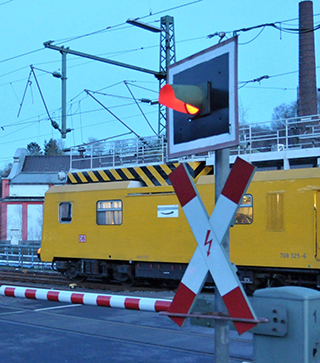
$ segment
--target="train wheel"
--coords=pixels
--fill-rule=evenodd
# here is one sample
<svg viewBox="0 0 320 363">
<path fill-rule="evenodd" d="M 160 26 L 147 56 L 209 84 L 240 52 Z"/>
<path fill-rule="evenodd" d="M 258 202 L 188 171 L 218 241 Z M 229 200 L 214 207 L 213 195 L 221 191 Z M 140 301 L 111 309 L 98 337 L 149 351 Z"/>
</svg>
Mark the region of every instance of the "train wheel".
<svg viewBox="0 0 320 363">
<path fill-rule="evenodd" d="M 64 272 L 64 275 L 68 278 L 72 280 L 74 280 L 78 278 L 80 279 L 81 277 L 79 276 L 80 272 L 80 263 L 78 262 L 70 262 L 69 265 L 68 269 Z"/>
<path fill-rule="evenodd" d="M 114 279 L 123 285 L 130 286 L 134 285 L 134 276 L 133 267 L 128 265 L 117 265 L 113 267 L 112 272 L 113 279 Z"/>
</svg>

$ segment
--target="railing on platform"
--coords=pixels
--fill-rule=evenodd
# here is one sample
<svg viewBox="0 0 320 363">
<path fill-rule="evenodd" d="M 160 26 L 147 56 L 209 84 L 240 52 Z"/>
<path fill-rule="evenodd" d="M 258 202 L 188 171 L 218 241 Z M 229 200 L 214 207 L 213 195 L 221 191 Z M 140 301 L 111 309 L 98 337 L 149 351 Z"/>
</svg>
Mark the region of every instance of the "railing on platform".
<svg viewBox="0 0 320 363">
<path fill-rule="evenodd" d="M 14 267 L 19 268 L 46 269 L 51 269 L 51 263 L 43 262 L 40 261 L 37 255 L 37 252 L 40 246 L 39 241 L 38 243 L 30 242 L 25 241 L 25 243 L 17 245 L 13 245 L 8 241 L 0 241 L 0 266 Z"/>
<path fill-rule="evenodd" d="M 292 149 L 303 149 L 320 147 L 320 128 L 319 124 L 320 118 L 319 114 L 311 116 L 290 118 L 281 120 L 263 122 L 248 124 L 243 124 L 239 126 L 239 131 L 240 145 L 230 150 L 230 155 L 237 155 L 289 150 Z M 108 140 L 96 142 L 75 147 L 71 149 L 70 167 L 70 171 L 89 169 L 115 168 L 127 165 L 131 165 L 159 164 L 167 162 L 167 145 L 165 136 L 151 137 L 119 140 L 113 141 Z M 207 155 L 202 155 L 203 161 Z M 190 156 L 191 159 L 200 157 Z"/>
<path fill-rule="evenodd" d="M 163 136 L 159 137 L 152 137 L 129 139 L 110 141 L 101 141 L 84 145 L 71 149 L 70 167 L 70 171 L 85 169 L 90 169 L 113 168 L 125 165 L 135 165 L 153 163 L 165 163 L 167 159 L 167 145 Z"/>
<path fill-rule="evenodd" d="M 244 124 L 239 127 L 240 144 L 238 147 L 231 150 L 231 154 L 246 154 L 276 151 L 281 151 L 293 149 L 302 149 L 318 147 L 320 146 L 320 128 L 319 124 L 320 118 L 319 114 L 314 116 L 298 117 L 280 120 L 259 123 L 251 124 Z"/>
</svg>

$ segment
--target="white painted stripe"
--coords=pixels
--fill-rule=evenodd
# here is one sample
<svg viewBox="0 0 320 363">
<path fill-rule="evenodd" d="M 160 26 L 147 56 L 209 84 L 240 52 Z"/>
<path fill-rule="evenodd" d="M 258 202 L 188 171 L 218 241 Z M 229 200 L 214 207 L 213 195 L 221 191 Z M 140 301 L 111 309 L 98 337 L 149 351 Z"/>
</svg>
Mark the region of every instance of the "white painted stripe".
<svg viewBox="0 0 320 363">
<path fill-rule="evenodd" d="M 41 300 L 48 300 L 47 295 L 50 290 L 44 289 L 38 290 L 40 289 L 36 289 L 36 291 L 35 298 Z"/>
<path fill-rule="evenodd" d="M 139 309 L 145 311 L 155 311 L 155 300 L 150 298 L 141 298 L 139 302 Z"/>
<path fill-rule="evenodd" d="M 79 307 L 82 305 L 80 304 L 73 304 L 69 305 L 57 306 L 52 307 L 36 309 L 32 310 L 35 312 L 38 312 L 50 310 L 62 309 L 66 308 L 75 307 Z"/>
<path fill-rule="evenodd" d="M 225 195 L 220 195 L 209 220 L 209 222 L 215 234 L 217 239 L 221 242 L 229 228 L 236 213 L 238 209 L 238 205 L 233 202 L 229 199 L 224 196 Z"/>
<path fill-rule="evenodd" d="M 83 304 L 90 305 L 97 305 L 97 300 L 98 294 L 89 293 L 85 293 L 83 297 Z"/>
<path fill-rule="evenodd" d="M 71 292 L 63 291 L 59 291 L 59 293 L 58 298 L 59 302 L 64 302 L 71 303 L 71 297 L 72 293 Z"/>
<path fill-rule="evenodd" d="M 205 282 L 206 277 L 208 273 L 208 269 L 204 261 L 199 247 L 197 247 L 193 256 L 185 272 L 181 281 L 184 285 L 188 287 L 191 291 L 197 295 L 201 290 Z"/>
<path fill-rule="evenodd" d="M 14 296 L 16 297 L 20 297 L 25 298 L 25 296 L 26 288 L 16 287 L 14 291 Z"/>
<path fill-rule="evenodd" d="M 185 214 L 194 236 L 198 243 L 202 244 L 206 240 L 203 238 L 203 234 L 206 234 L 208 222 L 209 218 L 205 209 L 201 201 L 197 198 L 194 198 L 186 204 L 183 208 Z"/>
<path fill-rule="evenodd" d="M 125 308 L 125 299 L 128 297 L 122 296 L 112 295 L 110 301 L 110 306 L 113 308 Z"/>
</svg>

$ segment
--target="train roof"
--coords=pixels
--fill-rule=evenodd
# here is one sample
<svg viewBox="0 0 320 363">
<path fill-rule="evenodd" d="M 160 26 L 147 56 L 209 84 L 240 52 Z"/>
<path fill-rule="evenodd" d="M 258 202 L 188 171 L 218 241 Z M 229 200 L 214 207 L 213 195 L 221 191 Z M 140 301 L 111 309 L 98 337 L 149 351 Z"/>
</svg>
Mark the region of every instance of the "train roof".
<svg viewBox="0 0 320 363">
<path fill-rule="evenodd" d="M 47 191 L 48 194 L 57 193 L 66 193 L 113 190 L 134 189 L 139 189 L 139 193 L 150 193 L 154 190 L 159 190 L 157 186 L 146 188 L 140 181 L 111 181 L 107 183 L 102 182 L 81 184 L 68 184 L 61 186 L 54 186 Z M 263 171 L 256 171 L 253 178 L 252 182 L 265 181 L 287 180 L 310 179 L 320 179 L 320 168 L 300 168 L 298 169 Z M 196 185 L 205 185 L 214 183 L 214 175 L 202 175 L 195 181 Z M 162 190 L 167 191 L 172 190 L 170 185 L 162 186 Z"/>
<path fill-rule="evenodd" d="M 320 179 L 320 168 L 298 168 L 300 169 L 279 170 L 257 171 L 255 173 L 252 180 L 253 182 L 262 181 L 290 180 L 301 179 Z M 214 182 L 214 178 L 213 174 L 208 176 L 200 176 L 196 184 L 198 185 L 212 183 Z"/>
</svg>

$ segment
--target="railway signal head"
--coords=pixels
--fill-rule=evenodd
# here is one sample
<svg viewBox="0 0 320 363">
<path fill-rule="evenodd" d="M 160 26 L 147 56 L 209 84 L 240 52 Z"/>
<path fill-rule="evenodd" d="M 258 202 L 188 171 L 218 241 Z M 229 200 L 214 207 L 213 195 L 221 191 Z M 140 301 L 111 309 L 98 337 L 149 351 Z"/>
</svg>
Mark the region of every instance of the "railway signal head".
<svg viewBox="0 0 320 363">
<path fill-rule="evenodd" d="M 190 115 L 191 118 L 195 118 L 211 114 L 211 82 L 206 83 L 201 85 L 173 85 L 167 84 L 161 88 L 159 95 L 159 103 L 178 112 L 184 113 Z"/>
<path fill-rule="evenodd" d="M 160 90 L 159 99 L 160 104 L 167 106 L 167 128 L 168 154 L 169 158 L 198 154 L 227 147 L 235 146 L 239 144 L 237 109 L 237 38 L 232 38 L 215 46 L 211 47 L 171 65 L 167 68 L 167 84 Z"/>
</svg>

